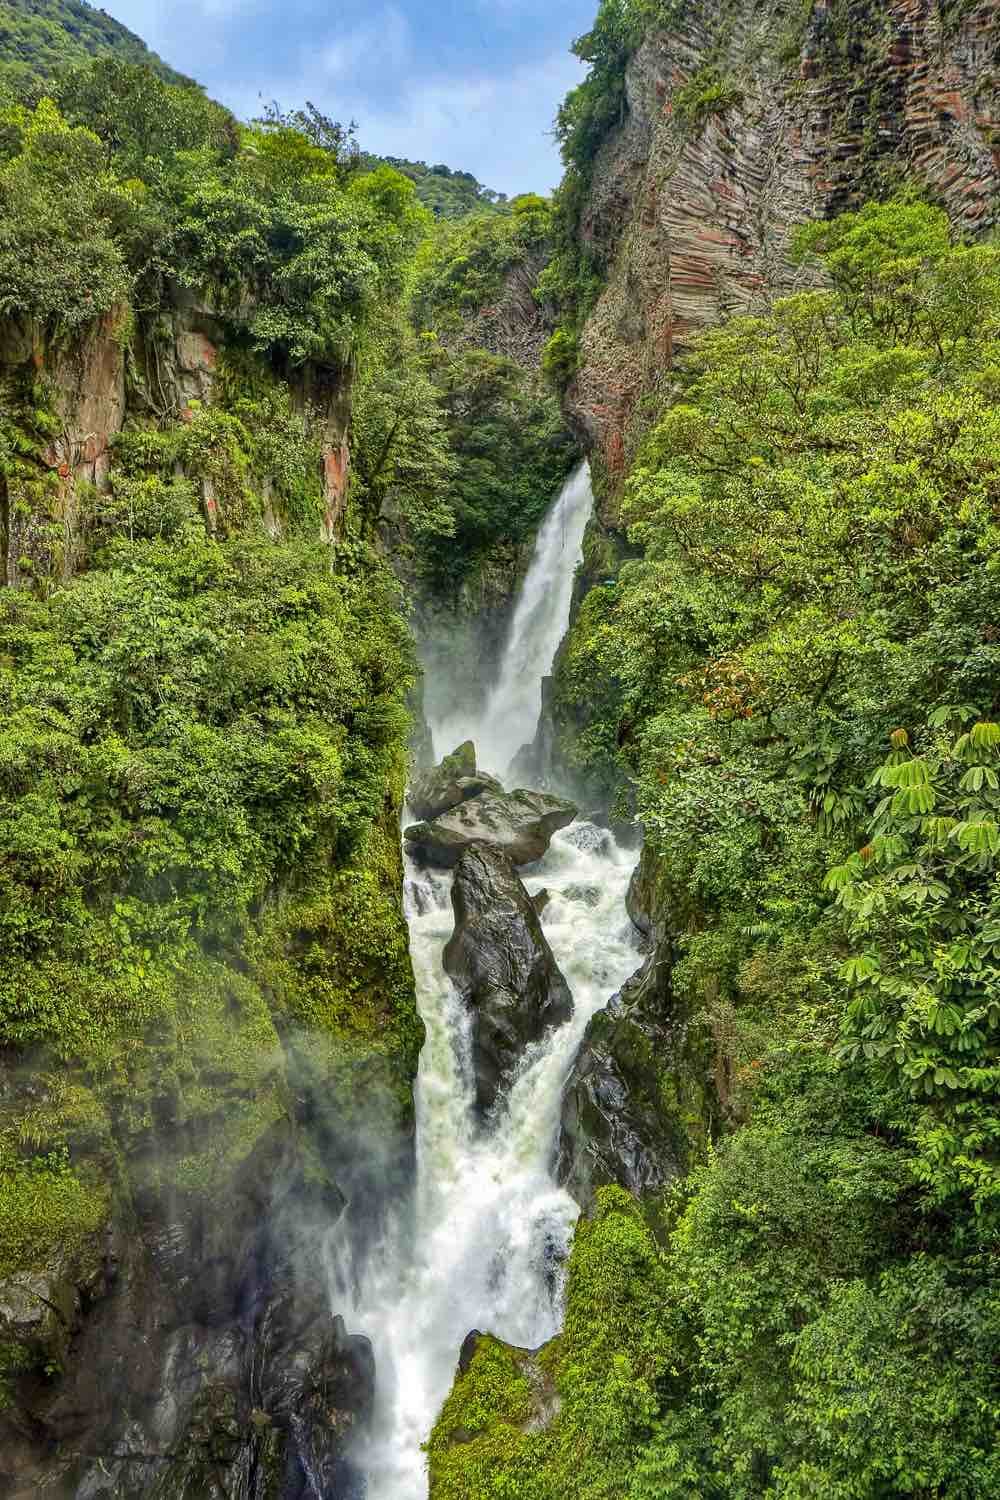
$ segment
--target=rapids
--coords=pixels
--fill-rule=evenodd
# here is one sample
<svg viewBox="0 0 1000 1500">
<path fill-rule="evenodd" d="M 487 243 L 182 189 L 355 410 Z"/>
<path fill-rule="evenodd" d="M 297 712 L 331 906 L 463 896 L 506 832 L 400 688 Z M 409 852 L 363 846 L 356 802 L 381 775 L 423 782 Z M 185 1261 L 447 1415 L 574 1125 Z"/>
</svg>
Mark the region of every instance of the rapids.
<svg viewBox="0 0 1000 1500">
<path fill-rule="evenodd" d="M 538 1347 L 559 1329 L 564 1264 L 579 1208 L 553 1179 L 562 1090 L 589 1020 L 638 966 L 635 938 L 623 902 L 635 855 L 619 847 L 609 832 L 580 821 L 556 836 L 544 860 L 520 872 L 531 895 L 545 888 L 551 896 L 542 918 L 546 935 L 574 996 L 572 1020 L 528 1051 L 509 1090 L 484 1126 L 473 1118 L 469 1015 L 442 966 L 442 952 L 453 928 L 449 874 L 408 869 L 407 907 L 419 1007 L 428 1031 L 416 1087 L 416 1183 L 411 1197 L 398 1204 L 382 1242 L 366 1254 L 359 1275 L 342 1264 L 335 1235 L 330 1248 L 332 1305 L 373 1342 L 378 1373 L 373 1426 L 352 1456 L 367 1479 L 366 1500 L 426 1500 L 427 1480 L 422 1448 L 451 1385 L 463 1339 L 475 1327 L 521 1346 Z M 501 673 L 481 722 L 471 725 L 455 715 L 432 727 L 438 754 L 472 733 L 483 765 L 503 773 L 515 753 L 535 733 L 542 685 L 568 622 L 573 578 L 592 497 L 585 467 L 568 482 L 539 531 L 534 555 L 517 601 Z"/>
</svg>

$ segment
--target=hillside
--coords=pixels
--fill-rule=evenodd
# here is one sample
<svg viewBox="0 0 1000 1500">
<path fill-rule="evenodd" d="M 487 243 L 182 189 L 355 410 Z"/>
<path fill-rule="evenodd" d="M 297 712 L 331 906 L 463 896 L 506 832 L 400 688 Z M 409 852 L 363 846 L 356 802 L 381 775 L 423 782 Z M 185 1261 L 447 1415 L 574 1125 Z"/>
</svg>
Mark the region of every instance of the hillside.
<svg viewBox="0 0 1000 1500">
<path fill-rule="evenodd" d="M 405 774 L 412 650 L 398 588 L 376 544 L 371 489 L 350 474 L 388 461 L 395 431 L 370 410 L 364 439 L 350 434 L 357 369 L 372 388 L 402 372 L 390 343 L 409 266 L 427 223 L 410 183 L 386 167 L 365 174 L 282 123 L 234 131 L 231 116 L 204 96 L 109 55 L 71 76 L 54 101 L 6 110 L 0 140 L 0 824 L 0 1494 L 71 1493 L 110 1463 L 126 1429 L 148 1461 L 116 1460 L 120 1493 L 146 1493 L 169 1450 L 172 1493 L 202 1494 L 221 1442 L 234 1466 L 277 1470 L 338 1463 L 344 1425 L 365 1402 L 364 1352 L 328 1320 L 322 1271 L 294 1224 L 329 1217 L 366 1180 L 369 1205 L 412 1151 L 412 1082 L 421 1039 L 403 916 L 398 821 Z M 421 444 L 421 490 L 397 483 L 397 503 L 411 515 L 438 488 L 446 452 Z M 283 1395 L 257 1398 L 285 1415 L 255 1427 L 245 1401 L 250 1371 Z M 187 1395 L 159 1406 L 165 1364 L 181 1360 Z M 314 1388 L 338 1380 L 344 1391 L 315 1419 Z M 196 1265 L 215 1271 L 196 1296 L 183 1291 Z"/>
<path fill-rule="evenodd" d="M 0 1493 L 72 1495 L 114 1471 L 118 1493 L 161 1493 L 202 1495 L 218 1465 L 259 1476 L 259 1495 L 302 1494 L 296 1475 L 338 1471 L 350 1426 L 371 1411 L 370 1350 L 328 1315 L 322 1239 L 351 1198 L 364 1205 L 368 1234 L 413 1177 L 413 1080 L 422 1034 L 406 937 L 398 833 L 415 667 L 402 594 L 388 565 L 381 533 L 387 517 L 432 572 L 461 528 L 460 567 L 498 543 L 523 543 L 574 453 L 556 403 L 516 361 L 475 346 L 460 354 L 477 378 L 471 401 L 446 351 L 453 307 L 470 317 L 546 239 L 547 205 L 468 218 L 483 253 L 471 286 L 435 285 L 421 329 L 409 319 L 408 289 L 452 256 L 409 177 L 353 151 L 350 132 L 308 109 L 239 126 L 221 105 L 111 50 L 4 105 L 0 138 L 0 873 Z M 473 448 L 475 472 L 452 484 Z"/>
<path fill-rule="evenodd" d="M 90 5 L 84 0 L 6 0 L 0 10 L 0 80 L 38 78 L 49 81 L 61 71 L 103 54 L 112 54 L 124 62 L 147 64 L 163 79 L 175 83 L 186 81 L 152 52 L 140 38 L 105 12 Z"/>
<path fill-rule="evenodd" d="M 365 156 L 366 161 L 384 161 L 414 182 L 418 198 L 438 219 L 457 219 L 474 212 L 484 212 L 502 206 L 506 201 L 505 196 L 483 185 L 470 173 L 453 169 L 442 163 L 430 166 L 426 163 L 393 157 L 378 158 Z"/>
</svg>

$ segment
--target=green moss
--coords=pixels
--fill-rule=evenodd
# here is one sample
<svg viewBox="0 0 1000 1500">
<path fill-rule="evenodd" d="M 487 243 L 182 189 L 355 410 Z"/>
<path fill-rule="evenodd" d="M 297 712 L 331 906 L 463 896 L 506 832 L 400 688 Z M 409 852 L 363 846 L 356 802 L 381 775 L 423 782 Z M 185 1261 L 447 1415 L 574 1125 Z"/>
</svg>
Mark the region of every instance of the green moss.
<svg viewBox="0 0 1000 1500">
<path fill-rule="evenodd" d="M 523 1372 L 531 1357 L 486 1335 L 480 1339 L 468 1371 L 460 1375 L 444 1405 L 426 1447 L 429 1458 L 430 1491 L 435 1500 L 463 1500 L 472 1495 L 523 1495 L 520 1477 L 534 1469 L 537 1442 L 524 1431 L 536 1409 L 535 1388 Z"/>
<path fill-rule="evenodd" d="M 42 1156 L 74 1145 L 96 1151 L 108 1146 L 111 1138 L 111 1125 L 106 1109 L 95 1089 L 86 1085 L 79 1076 L 32 1067 L 30 1074 L 30 1092 L 19 1093 L 16 1083 L 7 1107 L 0 1111 L 0 1139 L 7 1148 L 22 1152 L 30 1150 Z"/>
<path fill-rule="evenodd" d="M 542 367 L 544 376 L 556 392 L 560 394 L 566 391 L 580 367 L 580 348 L 578 335 L 571 329 L 561 327 L 556 329 L 547 342 L 543 352 Z"/>
<path fill-rule="evenodd" d="M 9 1157 L 0 1164 L 0 1277 L 21 1270 L 42 1270 L 56 1253 L 62 1261 L 71 1259 L 107 1219 L 110 1197 L 108 1184 L 84 1179 L 70 1164 L 68 1153 L 55 1151 L 45 1156 L 20 1161 Z"/>
<path fill-rule="evenodd" d="M 0 1339 L 0 1414 L 14 1403 L 17 1379 L 32 1370 L 35 1360 L 31 1351 L 18 1341 Z"/>
<path fill-rule="evenodd" d="M 555 664 L 553 705 L 557 737 L 562 759 L 593 795 L 608 803 L 621 787 L 622 779 L 614 768 L 617 751 L 617 718 L 622 687 L 612 674 L 595 675 L 592 662 L 607 634 L 609 622 L 613 618 L 617 599 L 617 586 L 613 578 L 590 588 L 580 604 Z M 592 563 L 614 562 L 613 552 L 606 540 L 596 534 L 589 547 Z M 596 576 L 589 566 L 589 577 Z"/>
<path fill-rule="evenodd" d="M 454 1442 L 466 1442 L 499 1422 L 522 1428 L 532 1413 L 534 1404 L 532 1389 L 522 1370 L 523 1356 L 509 1346 L 490 1336 L 483 1336 L 479 1341 L 468 1371 L 458 1379 L 443 1407 L 428 1447 L 432 1454 Z"/>
<path fill-rule="evenodd" d="M 412 1085 L 424 1032 L 417 1012 L 406 925 L 401 911 L 401 859 L 395 823 L 390 815 L 368 829 L 349 867 L 319 887 L 279 902 L 268 915 L 248 950 L 284 1034 L 293 1033 L 297 1064 L 316 1078 L 326 1073 L 346 1119 L 369 1111 L 371 1090 L 380 1090 L 392 1100 L 392 1115 L 407 1122 L 412 1116 Z"/>
<path fill-rule="evenodd" d="M 537 1441 L 501 1422 L 467 1444 L 461 1444 L 445 1452 L 431 1455 L 429 1467 L 431 1500 L 469 1500 L 470 1496 L 488 1496 L 509 1497 L 513 1500 L 541 1500 L 542 1492 L 534 1487 L 540 1460 Z"/>
</svg>

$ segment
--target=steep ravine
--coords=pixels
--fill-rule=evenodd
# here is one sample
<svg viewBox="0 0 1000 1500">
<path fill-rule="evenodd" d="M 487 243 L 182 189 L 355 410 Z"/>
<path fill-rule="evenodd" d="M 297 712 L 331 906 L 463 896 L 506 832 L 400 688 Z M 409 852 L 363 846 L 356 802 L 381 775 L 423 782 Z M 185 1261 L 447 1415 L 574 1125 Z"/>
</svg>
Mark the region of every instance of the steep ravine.
<svg viewBox="0 0 1000 1500">
<path fill-rule="evenodd" d="M 444 818 L 466 832 L 468 851 L 452 872 L 426 843 L 409 859 L 407 905 L 420 1011 L 428 1032 L 416 1086 L 417 1170 L 413 1196 L 404 1195 L 379 1249 L 354 1263 L 341 1230 L 328 1244 L 332 1305 L 352 1304 L 348 1324 L 373 1342 L 377 1374 L 373 1422 L 352 1455 L 368 1476 L 368 1500 L 420 1500 L 428 1491 L 421 1450 L 450 1384 L 468 1331 L 479 1327 L 517 1345 L 537 1347 L 559 1327 L 562 1272 L 579 1206 L 555 1177 L 564 1087 L 589 1022 L 640 963 L 639 933 L 627 917 L 625 895 L 636 856 L 603 828 L 580 818 L 556 833 L 543 857 L 509 835 L 506 824 L 524 816 L 515 800 L 474 786 L 472 797 Z M 559 496 L 542 528 L 516 605 L 501 672 L 485 713 L 471 719 L 481 763 L 504 775 L 520 743 L 534 733 L 541 702 L 541 684 L 567 623 L 572 582 L 592 497 L 585 470 Z M 447 747 L 461 720 L 460 704 L 451 704 L 446 723 L 432 724 L 438 749 Z M 489 821 L 477 810 L 488 801 L 494 810 Z M 491 842 L 503 837 L 511 859 Z"/>
</svg>

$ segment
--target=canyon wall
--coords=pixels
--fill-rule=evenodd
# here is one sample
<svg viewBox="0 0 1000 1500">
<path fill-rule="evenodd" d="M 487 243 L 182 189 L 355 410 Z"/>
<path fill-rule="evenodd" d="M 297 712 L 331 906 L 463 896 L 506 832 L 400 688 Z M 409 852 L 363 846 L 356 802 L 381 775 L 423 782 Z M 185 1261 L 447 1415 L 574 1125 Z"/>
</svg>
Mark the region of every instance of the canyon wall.
<svg viewBox="0 0 1000 1500">
<path fill-rule="evenodd" d="M 190 422 L 197 408 L 211 404 L 218 394 L 220 353 L 227 339 L 222 316 L 177 292 L 173 303 L 153 319 L 135 321 L 124 307 L 106 315 L 77 340 L 54 342 L 28 320 L 5 320 L 0 329 L 0 400 L 9 413 L 40 403 L 47 409 L 44 435 L 31 445 L 26 464 L 33 480 L 19 501 L 15 485 L 0 478 L 0 582 L 13 587 L 43 575 L 65 579 L 75 572 L 87 518 L 81 496 L 108 488 L 113 443 L 128 421 Z M 288 383 L 293 405 L 307 416 L 319 440 L 324 504 L 318 535 L 330 543 L 343 533 L 350 475 L 349 429 L 351 396 L 349 372 L 307 364 L 291 373 Z M 211 475 L 196 475 L 208 529 L 224 524 Z M 265 519 L 269 532 L 276 538 L 288 531 L 278 510 L 270 506 Z M 264 496 L 270 495 L 273 477 L 265 473 L 252 476 Z"/>
<path fill-rule="evenodd" d="M 996 0 L 946 5 L 937 0 L 819 0 L 807 10 L 785 0 L 728 0 L 722 5 L 695 0 L 679 8 L 676 25 L 649 31 L 627 67 L 627 116 L 597 153 L 578 232 L 607 273 L 606 287 L 583 333 L 581 368 L 569 394 L 569 410 L 615 489 L 625 472 L 641 423 L 643 397 L 668 389 L 673 362 L 696 331 L 734 313 L 751 311 L 762 297 L 794 288 L 803 273 L 789 261 L 790 232 L 805 219 L 824 217 L 909 181 L 943 204 L 961 233 L 983 235 L 1000 223 L 1000 7 Z"/>
<path fill-rule="evenodd" d="M 421 1040 L 403 915 L 398 823 L 406 768 L 401 711 L 386 761 L 371 760 L 376 816 L 351 842 L 331 824 L 316 860 L 304 851 L 243 922 L 237 912 L 212 911 L 217 935 L 177 952 L 161 979 L 155 938 L 127 982 L 154 987 L 150 1014 L 128 1012 L 121 954 L 106 954 L 107 980 L 95 1005 L 111 1017 L 112 1045 L 100 1056 L 86 975 L 67 970 L 56 997 L 68 1017 L 83 1015 L 80 1046 L 68 1035 L 0 1050 L 0 1217 L 11 1216 L 0 1236 L 0 1494 L 19 1500 L 34 1496 L 286 1497 L 344 1485 L 343 1441 L 371 1407 L 374 1369 L 367 1340 L 350 1337 L 330 1304 L 323 1246 L 349 1201 L 356 1233 L 372 1229 L 383 1196 L 412 1172 L 412 1085 Z M 56 340 L 25 320 L 0 325 L 0 401 L 18 450 L 0 478 L 0 589 L 8 633 L 52 596 L 71 599 L 109 574 L 101 528 L 122 477 L 119 440 L 199 432 L 244 392 L 286 391 L 317 458 L 309 516 L 286 513 L 272 474 L 241 469 L 235 482 L 226 426 L 204 428 L 204 448 L 176 461 L 175 477 L 188 483 L 219 635 L 227 629 L 229 547 L 250 549 L 262 568 L 283 542 L 291 572 L 301 602 L 333 569 L 294 550 L 297 540 L 336 543 L 347 523 L 351 386 L 347 371 L 307 364 L 289 373 L 236 351 L 222 317 L 178 293 L 151 320 L 113 313 L 75 338 Z M 80 858 L 82 901 L 92 909 L 178 906 L 186 853 L 178 840 L 174 867 L 144 880 L 139 852 L 117 886 L 112 859 L 102 881 Z M 171 753 L 171 709 L 140 773 L 145 746 L 131 746 L 133 782 L 121 785 L 108 820 L 130 828 L 135 851 L 154 840 L 173 812 L 163 793 L 138 786 Z M 245 616 L 237 649 L 257 676 L 244 710 L 264 742 L 269 620 L 259 612 Z M 50 768 L 67 822 L 58 839 L 69 850 L 83 844 L 89 796 L 99 808 L 103 774 L 92 760 L 92 786 L 79 787 L 63 762 Z M 37 996 L 13 968 L 4 977 L 4 1015 L 30 1032 Z M 160 620 L 150 616 L 148 638 L 135 644 L 168 698 Z M 80 641 L 78 656 L 117 651 L 114 620 L 103 639 Z M 84 757 L 110 727 L 99 719 L 80 729 Z M 62 697 L 70 704 L 78 662 L 64 649 Z M 42 807 L 43 765 L 20 806 Z M 20 787 L 27 773 L 10 747 L 4 773 Z M 115 577 L 141 577 L 148 561 L 127 559 Z M 11 886 L 31 879 L 31 843 Z M 372 693 L 386 703 L 399 686 L 379 681 Z M 226 715 L 222 701 L 209 703 L 208 725 Z M 16 898 L 0 901 L 9 929 Z M 386 579 L 385 608 L 400 611 Z M 360 728 L 370 758 L 375 738 Z"/>
</svg>

